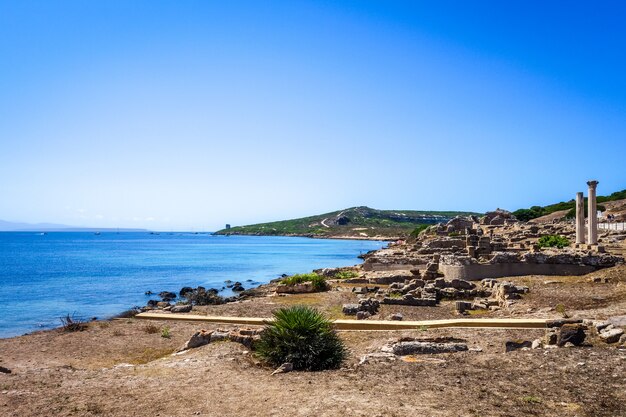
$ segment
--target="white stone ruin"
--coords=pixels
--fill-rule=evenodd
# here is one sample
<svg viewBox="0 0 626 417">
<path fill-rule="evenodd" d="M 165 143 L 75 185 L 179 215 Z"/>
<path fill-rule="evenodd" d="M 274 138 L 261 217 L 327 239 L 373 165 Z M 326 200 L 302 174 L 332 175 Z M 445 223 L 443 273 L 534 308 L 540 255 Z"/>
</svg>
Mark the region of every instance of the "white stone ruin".
<svg viewBox="0 0 626 417">
<path fill-rule="evenodd" d="M 596 188 L 599 182 L 595 180 L 591 180 L 587 182 L 588 188 L 588 208 L 587 231 L 587 236 L 585 236 L 585 227 L 584 204 L 583 193 L 579 191 L 576 195 L 576 243 L 577 247 L 587 244 L 597 246 L 598 242 L 598 223 L 596 197 Z"/>
</svg>

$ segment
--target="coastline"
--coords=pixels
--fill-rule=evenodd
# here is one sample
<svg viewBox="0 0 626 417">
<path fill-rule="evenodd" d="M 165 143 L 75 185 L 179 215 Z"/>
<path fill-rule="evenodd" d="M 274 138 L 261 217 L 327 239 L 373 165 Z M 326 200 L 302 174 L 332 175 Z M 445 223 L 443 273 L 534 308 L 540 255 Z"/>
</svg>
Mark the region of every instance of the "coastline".
<svg viewBox="0 0 626 417">
<path fill-rule="evenodd" d="M 235 293 L 231 294 L 223 288 L 219 291 L 219 295 L 225 298 L 236 298 L 232 302 L 242 301 L 257 296 L 254 292 L 262 291 L 264 286 L 271 284 L 275 280 L 281 278 L 279 273 L 273 278 L 267 279 L 245 288 L 243 292 Z M 92 323 L 106 322 L 120 317 L 122 314 L 137 308 L 141 308 L 144 304 L 130 304 L 114 312 L 105 315 L 77 314 L 76 317 L 86 323 L 94 322 Z M 263 237 L 273 237 L 304 238 L 326 240 L 376 241 L 381 243 L 380 249 L 385 248 L 384 242 L 387 240 L 356 238 L 351 236 L 335 237 L 304 236 L 296 235 L 238 235 L 236 236 Z M 56 323 L 44 327 L 6 336 L 0 336 L 2 340 L 17 338 L 30 335 L 48 332 L 54 332 L 59 330 L 63 327 L 58 319 L 65 316 L 65 314 L 57 316 L 51 316 L 48 321 L 56 319 Z M 329 264 L 314 268 L 308 267 L 300 273 L 304 273 L 319 269 L 327 269 L 342 268 L 342 266 L 327 265 Z M 354 257 L 353 264 L 344 267 L 349 267 L 361 265 L 363 261 L 358 253 Z M 153 288 L 151 292 L 156 297 L 162 291 L 166 291 L 166 288 Z M 203 284 L 199 278 L 195 283 L 191 284 L 194 288 Z M 175 290 L 178 293 L 179 288 L 185 286 L 183 283 Z M 208 288 L 216 287 L 218 288 L 222 285 L 215 285 Z M 71 316 L 76 313 L 67 312 Z M 181 300 L 178 296 L 175 300 Z M 222 295 L 225 291 L 227 295 Z M 91 232 L 86 234 L 90 236 Z M 232 276 L 236 276 L 235 272 Z"/>
<path fill-rule="evenodd" d="M 381 235 L 371 236 L 339 235 L 326 235 L 304 234 L 271 234 L 249 233 L 213 233 L 218 236 L 248 236 L 271 237 L 299 237 L 315 239 L 326 239 L 349 240 L 357 240 L 376 241 L 389 242 L 399 240 L 404 238 L 400 236 L 385 236 Z"/>
<path fill-rule="evenodd" d="M 346 412 L 361 415 L 443 415 L 441 410 L 453 410 L 459 415 L 510 415 L 512 409 L 527 417 L 542 412 L 562 416 L 571 416 L 572 404 L 584 415 L 619 416 L 626 401 L 623 377 L 626 367 L 620 347 L 600 339 L 590 324 L 584 347 L 545 345 L 555 329 L 471 328 L 439 328 L 337 332 L 349 352 L 341 369 L 318 372 L 294 372 L 274 375 L 275 368 L 259 360 L 253 348 L 231 338 L 259 330 L 258 326 L 175 320 L 167 320 L 163 317 L 129 318 L 89 322 L 82 331 L 47 330 L 0 340 L 3 394 L 0 406 L 21 417 L 38 416 L 43 408 L 56 415 L 101 415 L 123 417 L 130 415 L 267 415 L 289 417 L 296 415 L 339 415 Z M 567 314 L 574 320 L 606 320 L 609 315 L 619 320 L 626 310 L 625 265 L 582 276 L 546 276 L 506 277 L 512 288 L 527 288 L 528 292 L 514 299 L 508 307 L 476 311 L 468 319 L 517 319 L 563 321 L 563 317 L 554 304 L 556 300 L 566 302 Z M 370 299 L 416 277 L 410 270 L 369 270 L 359 260 L 355 279 L 335 279 L 334 271 L 316 271 L 329 277 L 330 289 L 322 292 L 276 294 L 275 283 L 257 285 L 253 295 L 231 303 L 194 306 L 190 315 L 203 316 L 268 318 L 279 308 L 301 305 L 312 306 L 330 319 L 355 320 L 355 316 L 345 312 L 344 308 Z M 403 305 L 381 302 L 373 316 L 363 320 L 446 321 L 459 318 L 455 299 L 441 298 L 437 305 Z M 463 344 L 467 350 L 403 356 L 386 351 L 391 345 L 414 343 Z M 396 262 L 416 254 L 412 243 L 383 248 L 373 258 Z M 185 349 L 197 335 L 216 335 L 216 340 Z M 567 369 L 568 379 L 556 375 L 553 369 Z M 244 393 L 248 401 L 235 401 Z M 526 347 L 510 349 L 511 343 Z"/>
</svg>

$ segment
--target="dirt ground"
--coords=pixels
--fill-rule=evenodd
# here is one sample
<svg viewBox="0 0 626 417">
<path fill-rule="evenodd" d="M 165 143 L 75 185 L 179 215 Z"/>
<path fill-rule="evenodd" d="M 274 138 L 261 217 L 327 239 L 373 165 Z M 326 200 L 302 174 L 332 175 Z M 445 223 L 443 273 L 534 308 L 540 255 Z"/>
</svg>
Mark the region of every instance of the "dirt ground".
<svg viewBox="0 0 626 417">
<path fill-rule="evenodd" d="M 449 329 L 390 332 L 340 332 L 351 353 L 342 369 L 322 372 L 294 372 L 271 376 L 272 369 L 263 365 L 242 345 L 231 342 L 214 343 L 176 355 L 171 355 L 197 330 L 235 327 L 193 323 L 120 319 L 90 323 L 86 331 L 69 333 L 53 330 L 0 341 L 0 365 L 11 370 L 10 374 L 0 373 L 0 416 L 307 416 L 626 416 L 626 350 L 609 345 L 591 336 L 587 347 L 504 352 L 506 340 L 532 340 L 543 336 L 544 330 Z M 513 317 L 560 318 L 554 307 L 561 303 L 570 317 L 601 319 L 626 315 L 626 265 L 579 277 L 556 277 L 536 276 L 511 279 L 529 286 L 531 291 L 509 309 L 478 314 L 474 317 Z M 346 287 L 328 293 L 262 297 L 231 304 L 194 309 L 195 314 L 256 316 L 270 316 L 272 310 L 285 305 L 304 304 L 317 306 L 332 318 L 342 318 L 341 304 L 356 301 L 356 296 Z M 381 346 L 402 336 L 423 337 L 452 336 L 466 340 L 471 349 L 467 352 L 410 357 L 406 360 L 358 362 L 364 354 L 380 351 Z M 397 312 L 403 313 L 405 319 L 456 318 L 452 302 L 443 302 L 437 307 L 382 306 L 375 319 L 384 319 Z M 606 277 L 609 283 L 591 283 L 590 276 Z M 165 327 L 169 329 L 170 338 L 162 337 Z"/>
</svg>

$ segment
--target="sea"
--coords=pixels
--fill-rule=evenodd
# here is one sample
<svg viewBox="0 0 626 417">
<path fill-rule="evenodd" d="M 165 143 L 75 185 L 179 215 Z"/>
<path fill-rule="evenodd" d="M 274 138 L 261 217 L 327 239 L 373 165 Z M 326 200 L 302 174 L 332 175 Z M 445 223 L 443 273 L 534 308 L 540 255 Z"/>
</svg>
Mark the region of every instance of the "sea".
<svg viewBox="0 0 626 417">
<path fill-rule="evenodd" d="M 132 307 L 145 305 L 147 300 L 159 298 L 146 292 L 172 291 L 178 293 L 183 286 L 217 288 L 224 297 L 233 294 L 226 286 L 227 281 L 240 281 L 245 288 L 255 287 L 285 274 L 305 273 L 318 268 L 350 266 L 361 262 L 358 255 L 383 247 L 387 243 L 379 241 L 300 238 L 302 237 L 225 236 L 202 233 L 103 232 L 99 234 L 88 232 L 50 232 L 45 234 L 29 232 L 0 232 L 0 339 L 61 326 L 60 318 L 69 315 L 85 320 L 109 318 Z"/>
</svg>

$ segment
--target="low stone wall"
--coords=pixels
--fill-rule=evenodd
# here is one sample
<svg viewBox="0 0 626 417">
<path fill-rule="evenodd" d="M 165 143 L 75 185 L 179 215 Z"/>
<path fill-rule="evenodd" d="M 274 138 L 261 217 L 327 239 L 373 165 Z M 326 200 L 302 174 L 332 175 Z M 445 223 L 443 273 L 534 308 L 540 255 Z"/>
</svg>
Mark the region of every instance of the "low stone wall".
<svg viewBox="0 0 626 417">
<path fill-rule="evenodd" d="M 496 278 L 514 276 L 537 275 L 583 275 L 594 271 L 598 268 L 586 265 L 558 264 L 539 264 L 519 262 L 519 263 L 476 264 L 464 265 L 450 265 L 440 264 L 440 269 L 446 279 L 479 280 L 486 278 Z"/>
<path fill-rule="evenodd" d="M 391 271 L 408 270 L 424 268 L 427 265 L 423 264 L 401 263 L 364 263 L 361 268 L 365 271 Z"/>
</svg>

